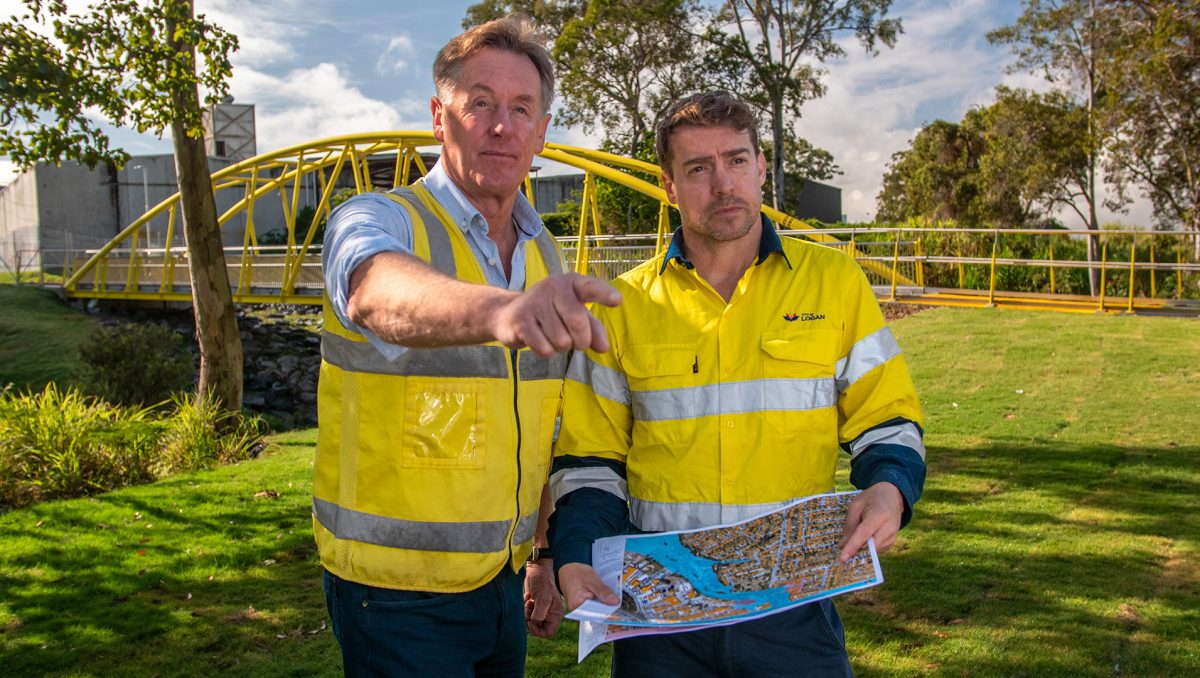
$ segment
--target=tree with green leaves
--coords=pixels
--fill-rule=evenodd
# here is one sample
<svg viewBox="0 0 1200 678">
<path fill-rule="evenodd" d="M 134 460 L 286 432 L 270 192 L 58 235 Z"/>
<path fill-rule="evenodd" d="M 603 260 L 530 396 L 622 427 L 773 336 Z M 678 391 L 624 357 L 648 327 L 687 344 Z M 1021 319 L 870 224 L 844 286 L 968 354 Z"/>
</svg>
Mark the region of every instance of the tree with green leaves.
<svg viewBox="0 0 1200 678">
<path fill-rule="evenodd" d="M 1132 3 L 1116 3 L 1109 11 L 1115 14 L 1113 23 L 1121 29 L 1115 38 L 1118 48 L 1111 50 L 1101 64 L 1107 86 L 1107 102 L 1101 114 L 1101 123 L 1110 130 L 1106 170 L 1122 187 L 1134 184 L 1144 189 L 1154 208 L 1156 222 L 1163 227 L 1182 227 L 1195 231 L 1194 254 L 1200 259 L 1200 83 L 1200 0 L 1148 0 Z"/>
<path fill-rule="evenodd" d="M 721 4 L 704 36 L 710 47 L 708 66 L 725 88 L 735 92 L 762 111 L 769 121 L 773 147 L 771 177 L 785 177 L 787 153 L 785 145 L 805 102 L 824 95 L 822 62 L 846 55 L 838 40 L 843 34 L 853 34 L 868 52 L 874 54 L 878 43 L 892 47 L 902 30 L 901 20 L 887 16 L 892 0 L 727 0 Z M 774 206 L 781 210 L 786 204 L 786 180 L 774 189 Z"/>
<path fill-rule="evenodd" d="M 877 200 L 877 221 L 898 222 L 917 217 L 933 220 L 952 220 L 971 226 L 979 225 L 986 217 L 982 197 L 979 168 L 985 145 L 978 123 L 978 115 L 970 112 L 963 124 L 937 120 L 923 127 L 912 141 L 911 148 L 894 153 Z"/>
<path fill-rule="evenodd" d="M 63 0 L 24 0 L 25 14 L 0 23 L 0 150 L 23 168 L 40 161 L 75 160 L 92 167 L 104 162 L 122 167 L 130 155 L 110 145 L 108 137 L 92 116 L 98 113 L 118 125 L 127 125 L 143 133 L 171 129 L 189 260 L 189 271 L 200 356 L 199 397 L 216 399 L 227 411 L 240 411 L 242 396 L 242 349 L 224 257 L 210 175 L 204 145 L 200 86 L 207 92 L 205 103 L 214 104 L 226 93 L 231 69 L 228 55 L 237 48 L 237 38 L 194 14 L 192 0 L 101 0 L 81 14 L 70 14 Z"/>
<path fill-rule="evenodd" d="M 1041 71 L 1047 79 L 1080 102 L 1086 112 L 1087 163 L 1083 199 L 1086 204 L 1085 227 L 1090 231 L 1098 231 L 1097 204 L 1097 176 L 1104 136 L 1099 125 L 1100 110 L 1105 104 L 1103 97 L 1107 87 L 1101 65 L 1115 46 L 1113 39 L 1121 31 L 1104 0 L 1024 0 L 1024 11 L 1015 24 L 992 31 L 987 37 L 994 43 L 1010 45 L 1017 59 L 1009 70 Z M 1097 258 L 1099 249 L 1098 236 L 1088 237 L 1088 260 L 1093 263 Z M 1091 269 L 1089 277 L 1093 296 L 1099 292 L 1099 270 Z M 1123 201 L 1123 196 L 1118 196 L 1116 207 Z"/>
</svg>

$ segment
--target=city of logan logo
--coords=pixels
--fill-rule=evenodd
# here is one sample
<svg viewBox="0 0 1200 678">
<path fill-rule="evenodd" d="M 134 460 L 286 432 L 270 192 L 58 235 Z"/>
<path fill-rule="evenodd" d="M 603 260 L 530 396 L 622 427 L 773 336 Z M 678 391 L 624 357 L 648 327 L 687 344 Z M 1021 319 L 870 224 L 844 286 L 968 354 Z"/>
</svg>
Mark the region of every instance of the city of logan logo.
<svg viewBox="0 0 1200 678">
<path fill-rule="evenodd" d="M 803 321 L 809 321 L 824 320 L 826 316 L 824 314 L 812 313 L 807 313 L 800 313 L 802 314 L 790 313 L 784 314 L 783 318 L 790 323 L 798 320 Z"/>
</svg>

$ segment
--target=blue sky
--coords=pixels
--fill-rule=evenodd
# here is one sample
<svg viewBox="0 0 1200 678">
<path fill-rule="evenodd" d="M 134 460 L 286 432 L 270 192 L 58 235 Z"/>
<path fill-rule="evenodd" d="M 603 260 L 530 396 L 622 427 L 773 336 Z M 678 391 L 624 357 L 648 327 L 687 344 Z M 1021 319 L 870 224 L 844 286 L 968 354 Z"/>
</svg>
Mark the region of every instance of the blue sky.
<svg viewBox="0 0 1200 678">
<path fill-rule="evenodd" d="M 432 58 L 437 49 L 458 31 L 469 0 L 378 2 L 359 0 L 277 0 L 267 3 L 244 0 L 197 0 L 197 10 L 238 35 L 242 49 L 235 55 L 231 92 L 238 102 L 256 104 L 259 152 L 309 140 L 346 133 L 390 129 L 428 129 Z M 958 122 L 969 107 L 991 103 L 997 84 L 1044 88 L 1040 76 L 1004 73 L 1012 58 L 1006 48 L 987 44 L 987 31 L 1013 22 L 1022 10 L 1019 0 L 896 0 L 891 14 L 902 18 L 905 30 L 894 49 L 882 49 L 876 57 L 867 56 L 852 38 L 846 38 L 847 58 L 827 65 L 827 96 L 804 105 L 798 128 L 802 136 L 832 152 L 843 174 L 831 182 L 843 188 L 843 211 L 851 221 L 871 219 L 875 212 L 875 198 L 891 154 L 904 149 L 921 125 L 939 118 Z M 170 152 L 170 142 L 118 129 L 113 137 L 131 153 Z M 597 138 L 552 124 L 549 141 L 594 147 Z M 1126 215 L 1102 216 L 1128 222 L 1147 222 L 1148 210 L 1142 200 Z M 18 0 L 0 0 L 0 12 L 10 16 L 22 8 Z M 0 159 L 0 184 L 11 180 L 12 164 Z M 1070 215 L 1063 215 L 1064 222 L 1073 227 Z"/>
</svg>

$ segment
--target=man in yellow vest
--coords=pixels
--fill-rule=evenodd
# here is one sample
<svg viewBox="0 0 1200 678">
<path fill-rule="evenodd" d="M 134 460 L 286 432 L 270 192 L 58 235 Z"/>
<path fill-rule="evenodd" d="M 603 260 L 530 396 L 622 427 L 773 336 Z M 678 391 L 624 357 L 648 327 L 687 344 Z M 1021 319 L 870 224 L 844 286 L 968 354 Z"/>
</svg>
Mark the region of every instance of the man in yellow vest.
<svg viewBox="0 0 1200 678">
<path fill-rule="evenodd" d="M 326 301 L 318 407 L 320 424 L 314 472 L 313 526 L 325 577 L 326 598 L 347 675 L 522 675 L 527 632 L 550 636 L 562 618 L 562 607 L 545 548 L 545 510 L 540 512 L 568 350 L 607 350 L 606 334 L 584 304 L 617 304 L 620 296 L 600 280 L 564 273 L 561 251 L 519 189 L 545 139 L 554 85 L 550 57 L 527 23 L 504 18 L 460 34 L 439 51 L 433 67 L 437 95 L 430 100 L 435 138 L 443 144 L 441 159 L 421 182 L 386 194 L 365 194 L 346 202 L 330 216 L 323 255 Z"/>
<path fill-rule="evenodd" d="M 770 220 L 760 213 L 766 164 L 759 150 L 755 116 L 747 105 L 724 91 L 690 96 L 667 110 L 655 134 L 666 193 L 678 206 L 682 223 L 666 252 L 614 281 L 624 300 L 619 308 L 595 308 L 612 350 L 575 352 L 569 366 L 551 485 L 557 508 L 550 521 L 560 585 L 570 609 L 593 597 L 612 605 L 620 601 L 589 566 L 592 541 L 627 531 L 673 531 L 727 524 L 782 507 L 798 498 L 832 491 L 838 452 L 850 453 L 851 483 L 864 490 L 851 504 L 840 553 L 844 561 L 872 537 L 881 552 L 890 548 L 920 495 L 925 474 L 920 408 L 906 366 L 861 268 L 846 254 L 819 244 L 778 236 Z M 734 625 L 679 634 L 633 637 L 615 642 L 613 664 L 615 676 L 852 676 L 840 620 L 829 600 Z"/>
</svg>

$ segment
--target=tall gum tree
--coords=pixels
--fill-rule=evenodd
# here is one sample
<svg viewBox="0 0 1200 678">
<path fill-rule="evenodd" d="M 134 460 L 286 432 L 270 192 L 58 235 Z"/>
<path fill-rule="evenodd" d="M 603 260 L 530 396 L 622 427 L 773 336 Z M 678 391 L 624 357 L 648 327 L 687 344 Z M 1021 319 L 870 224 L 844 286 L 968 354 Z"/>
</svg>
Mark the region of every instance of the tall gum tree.
<svg viewBox="0 0 1200 678">
<path fill-rule="evenodd" d="M 995 44 L 1009 44 L 1017 59 L 1009 70 L 1039 71 L 1062 91 L 1076 97 L 1086 111 L 1087 165 L 1082 198 L 1086 201 L 1085 227 L 1094 234 L 1099 228 L 1097 213 L 1097 171 L 1099 167 L 1104 134 L 1099 124 L 1106 86 L 1100 65 L 1113 47 L 1111 37 L 1120 29 L 1113 24 L 1113 16 L 1106 9 L 1104 0 L 1023 0 L 1024 11 L 1015 24 L 992 31 L 987 38 Z M 1099 254 L 1099 239 L 1092 234 L 1088 239 L 1088 260 L 1095 263 Z M 1099 269 L 1090 268 L 1089 283 L 1093 296 L 1099 293 Z M 1125 202 L 1122 195 L 1111 207 L 1119 207 Z"/>
<path fill-rule="evenodd" d="M 877 43 L 891 48 L 902 31 L 901 20 L 887 17 L 892 0 L 727 0 L 719 6 L 704 37 L 711 47 L 708 67 L 727 88 L 745 98 L 769 116 L 772 147 L 771 177 L 786 177 L 787 140 L 804 103 L 824 94 L 822 62 L 846 55 L 837 41 L 844 34 L 852 33 L 869 53 L 875 54 Z M 774 207 L 785 210 L 787 181 L 774 181 Z"/>
<path fill-rule="evenodd" d="M 227 56 L 238 47 L 236 37 L 194 15 L 192 0 L 101 0 L 79 14 L 70 13 L 62 0 L 24 0 L 25 14 L 0 24 L 0 151 L 24 169 L 40 161 L 75 160 L 92 167 L 104 162 L 122 166 L 130 155 L 111 146 L 107 136 L 92 117 L 96 112 L 120 126 L 130 126 L 140 132 L 158 132 L 171 128 L 188 255 L 196 330 L 201 359 L 198 397 L 215 399 L 225 411 L 240 411 L 242 396 L 242 348 L 223 251 L 204 145 L 200 87 L 207 92 L 205 103 L 215 103 L 226 93 L 231 66 Z"/>
</svg>

